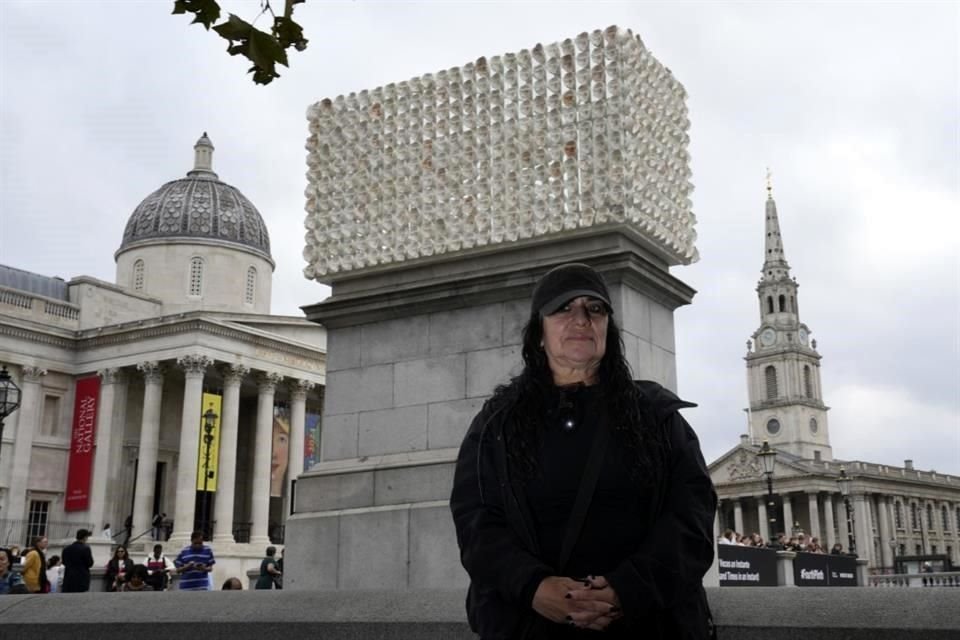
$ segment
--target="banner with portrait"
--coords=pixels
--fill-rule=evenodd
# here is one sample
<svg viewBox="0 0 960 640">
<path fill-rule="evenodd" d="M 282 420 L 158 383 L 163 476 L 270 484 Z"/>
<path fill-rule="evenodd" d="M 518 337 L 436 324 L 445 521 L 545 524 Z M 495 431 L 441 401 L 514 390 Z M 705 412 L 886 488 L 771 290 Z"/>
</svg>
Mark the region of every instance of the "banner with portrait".
<svg viewBox="0 0 960 640">
<path fill-rule="evenodd" d="M 284 481 L 288 465 L 289 457 L 290 419 L 290 409 L 288 404 L 278 402 L 274 404 L 273 423 L 272 452 L 271 457 L 271 497 L 283 497 Z"/>
</svg>

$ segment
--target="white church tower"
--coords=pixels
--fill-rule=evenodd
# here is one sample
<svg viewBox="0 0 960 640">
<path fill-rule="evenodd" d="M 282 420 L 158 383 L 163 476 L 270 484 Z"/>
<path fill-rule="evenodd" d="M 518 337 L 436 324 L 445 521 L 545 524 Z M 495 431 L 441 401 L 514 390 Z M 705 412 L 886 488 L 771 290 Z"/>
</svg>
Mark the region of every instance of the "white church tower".
<svg viewBox="0 0 960 640">
<path fill-rule="evenodd" d="M 832 460 L 827 419 L 828 408 L 823 402 L 820 372 L 820 356 L 816 349 L 816 341 L 810 339 L 810 329 L 800 321 L 796 280 L 790 276 L 789 266 L 785 258 L 777 211 L 768 177 L 765 213 L 765 257 L 761 278 L 756 288 L 760 307 L 760 324 L 748 344 L 748 352 L 745 358 L 748 372 L 750 435 L 754 442 L 769 441 L 774 448 L 808 459 Z"/>
</svg>

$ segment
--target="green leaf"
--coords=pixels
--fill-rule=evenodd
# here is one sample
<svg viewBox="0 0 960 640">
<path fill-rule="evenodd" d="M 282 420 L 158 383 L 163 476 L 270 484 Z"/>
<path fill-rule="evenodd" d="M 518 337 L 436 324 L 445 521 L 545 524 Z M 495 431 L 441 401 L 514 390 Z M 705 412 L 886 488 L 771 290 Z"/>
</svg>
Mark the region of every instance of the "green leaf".
<svg viewBox="0 0 960 640">
<path fill-rule="evenodd" d="M 277 41 L 274 37 L 261 31 L 255 29 L 251 32 L 249 51 L 249 58 L 254 62 L 256 66 L 263 68 L 272 67 L 276 62 L 288 67 L 287 57 L 285 50 Z"/>
<path fill-rule="evenodd" d="M 195 17 L 191 24 L 200 23 L 208 30 L 211 28 L 212 24 L 220 18 L 221 10 L 219 4 L 214 0 L 175 0 L 174 5 L 173 14 L 194 13 Z"/>
<path fill-rule="evenodd" d="M 292 46 L 299 51 L 303 51 L 306 47 L 308 41 L 303 36 L 303 30 L 301 26 L 292 19 L 280 16 L 275 18 L 274 22 L 273 31 L 281 47 L 285 49 Z"/>
<path fill-rule="evenodd" d="M 224 38 L 230 40 L 244 40 L 250 38 L 252 32 L 257 30 L 252 25 L 244 21 L 234 14 L 230 14 L 228 21 L 215 27 L 214 31 Z"/>
</svg>

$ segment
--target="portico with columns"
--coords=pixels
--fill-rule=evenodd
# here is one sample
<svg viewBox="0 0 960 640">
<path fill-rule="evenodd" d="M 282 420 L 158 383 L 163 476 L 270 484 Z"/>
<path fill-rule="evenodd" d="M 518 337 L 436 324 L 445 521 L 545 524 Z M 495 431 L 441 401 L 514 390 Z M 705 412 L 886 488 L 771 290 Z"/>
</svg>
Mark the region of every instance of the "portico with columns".
<svg viewBox="0 0 960 640">
<path fill-rule="evenodd" d="M 82 275 L 67 281 L 0 265 L 0 362 L 22 390 L 21 407 L 6 419 L 0 451 L 0 545 L 26 544 L 34 534 L 48 535 L 53 549 L 71 540 L 77 528 L 90 528 L 97 561 L 105 564 L 113 544 L 125 542 L 124 521 L 131 517 L 131 555 L 135 558 L 153 544 L 152 521 L 160 513 L 173 525 L 169 540 L 161 540 L 168 555 L 175 555 L 197 528 L 205 530 L 218 558 L 214 579 L 256 567 L 267 543 L 281 543 L 293 482 L 304 467 L 305 424 L 309 415 L 322 415 L 326 358 L 326 329 L 301 317 L 269 315 L 273 264 L 266 226 L 255 207 L 235 188 L 221 181 L 212 168 L 213 145 L 205 133 L 195 145 L 194 169 L 184 178 L 166 183 L 137 207 L 128 221 L 118 252 L 115 284 Z M 73 428 L 79 381 L 93 379 L 98 385 L 90 443 L 89 481 L 81 508 L 66 504 L 67 485 L 76 433 Z M 204 393 L 221 396 L 211 460 L 204 460 Z M 115 535 L 110 541 L 98 535 L 107 522 Z M 215 481 L 203 492 L 207 471 Z M 282 431 L 282 447 L 273 443 Z"/>
<path fill-rule="evenodd" d="M 798 285 L 787 264 L 778 211 L 769 183 L 764 212 L 764 256 L 761 279 L 755 289 L 759 299 L 760 323 L 747 344 L 749 434 L 742 435 L 739 444 L 708 465 L 721 502 L 718 508 L 719 531 L 730 528 L 747 535 L 757 532 L 768 542 L 782 532 L 788 536 L 800 532 L 819 539 L 819 544 L 828 551 L 838 542 L 847 552 L 852 538 L 857 554 L 876 572 L 892 572 L 898 557 L 934 555 L 947 556 L 954 565 L 960 565 L 960 477 L 915 469 L 911 459 L 899 466 L 838 458 L 831 447 L 820 375 L 821 357 L 808 325 L 800 321 Z M 766 478 L 757 455 L 765 439 L 777 452 L 773 476 L 774 510 L 768 508 Z M 842 470 L 851 479 L 849 496 L 842 496 L 837 481 Z"/>
</svg>

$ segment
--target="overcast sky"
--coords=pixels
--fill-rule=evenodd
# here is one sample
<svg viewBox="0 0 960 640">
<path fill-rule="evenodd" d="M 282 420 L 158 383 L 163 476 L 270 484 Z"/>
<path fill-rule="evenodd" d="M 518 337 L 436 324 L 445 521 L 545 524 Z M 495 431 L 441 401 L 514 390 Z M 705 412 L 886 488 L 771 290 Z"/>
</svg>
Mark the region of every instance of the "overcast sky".
<svg viewBox="0 0 960 640">
<path fill-rule="evenodd" d="M 299 306 L 320 301 L 329 289 L 302 277 L 306 107 L 317 100 L 381 85 L 615 24 L 633 30 L 688 90 L 695 214 L 701 262 L 671 272 L 699 291 L 693 304 L 676 312 L 679 392 L 701 406 L 685 413 L 699 432 L 708 461 L 732 448 L 746 428 L 745 342 L 760 323 L 755 289 L 763 259 L 764 175 L 770 166 L 788 263 L 799 284 L 800 315 L 818 341 L 834 457 L 895 464 L 912 457 L 917 467 L 960 475 L 960 191 L 958 3 L 489 2 L 310 2 L 295 9 L 311 43 L 269 87 L 252 85 L 245 60 L 225 54 L 225 41 L 171 12 L 172 0 L 97 2 L 0 0 L 0 263 L 67 280 L 80 274 L 115 281 L 114 258 L 127 218 L 143 197 L 192 168 L 194 142 L 206 130 L 215 145 L 214 170 L 256 204 L 271 231 L 274 260 L 273 313 L 300 315 Z M 250 22 L 257 15 L 259 2 L 220 3 Z"/>
</svg>

